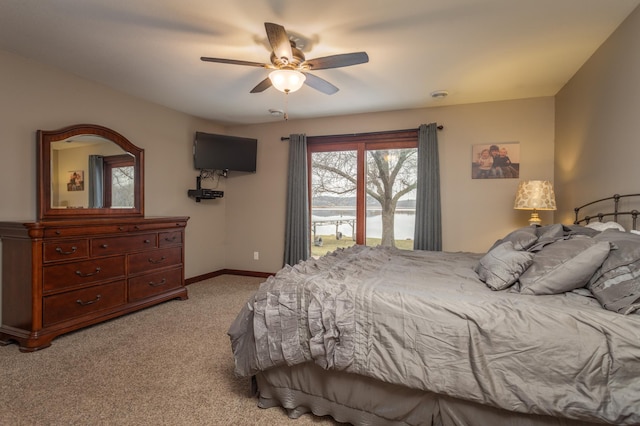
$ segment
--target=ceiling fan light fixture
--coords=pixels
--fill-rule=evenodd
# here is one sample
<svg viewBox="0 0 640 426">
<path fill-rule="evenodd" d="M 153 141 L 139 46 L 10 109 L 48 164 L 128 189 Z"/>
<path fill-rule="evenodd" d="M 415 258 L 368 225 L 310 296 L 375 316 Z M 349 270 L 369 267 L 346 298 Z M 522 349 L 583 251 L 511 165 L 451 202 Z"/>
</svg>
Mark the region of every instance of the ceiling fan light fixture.
<svg viewBox="0 0 640 426">
<path fill-rule="evenodd" d="M 272 85 L 278 90 L 285 93 L 289 93 L 294 92 L 300 89 L 306 80 L 306 76 L 302 73 L 294 70 L 281 69 L 272 71 L 269 75 Z"/>
</svg>

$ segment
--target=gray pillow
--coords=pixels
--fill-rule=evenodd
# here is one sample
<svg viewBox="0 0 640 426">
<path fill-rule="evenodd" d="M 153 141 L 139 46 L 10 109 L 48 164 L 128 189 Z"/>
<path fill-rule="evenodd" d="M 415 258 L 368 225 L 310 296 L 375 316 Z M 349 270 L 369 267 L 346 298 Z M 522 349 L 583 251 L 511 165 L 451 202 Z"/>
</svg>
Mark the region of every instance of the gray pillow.
<svg viewBox="0 0 640 426">
<path fill-rule="evenodd" d="M 538 237 L 536 242 L 526 249 L 532 252 L 536 252 L 541 250 L 546 246 L 564 238 L 568 236 L 568 233 L 565 233 L 565 227 L 561 224 L 555 224 L 551 225 L 547 225 L 535 228 L 534 228 Z"/>
<path fill-rule="evenodd" d="M 622 232 L 614 229 L 610 229 L 602 232 L 593 239 L 608 242 L 612 244 L 611 252 L 600 268 L 590 281 L 588 287 L 596 298 L 604 308 L 622 314 L 628 314 L 640 309 L 640 235 Z"/>
<path fill-rule="evenodd" d="M 543 247 L 533 258 L 533 263 L 519 278 L 522 294 L 529 294 L 540 295 L 564 293 L 585 286 L 607 257 L 610 250 L 610 243 L 603 241 L 596 241 L 589 237 L 581 236 L 570 239 L 556 241 Z"/>
<path fill-rule="evenodd" d="M 591 237 L 599 234 L 601 232 L 594 229 L 579 225 L 563 225 L 565 229 L 565 234 L 574 235 L 585 235 Z"/>
<path fill-rule="evenodd" d="M 513 243 L 513 248 L 516 250 L 527 250 L 530 246 L 534 244 L 538 238 L 535 227 L 530 226 L 528 227 L 520 228 L 513 231 L 508 234 L 503 238 L 495 242 L 489 251 L 493 250 L 495 248 L 501 244 L 509 241 Z"/>
<path fill-rule="evenodd" d="M 490 250 L 479 262 L 475 270 L 479 277 L 487 286 L 493 290 L 502 290 L 512 285 L 524 271 L 528 268 L 531 263 L 533 258 L 533 254 L 528 252 L 515 250 L 512 241 L 507 241 Z"/>
<path fill-rule="evenodd" d="M 540 226 L 536 228 L 536 234 L 542 239 L 551 239 L 556 240 L 554 239 L 562 238 L 565 230 L 563 224 L 552 224 L 550 225 Z"/>
</svg>

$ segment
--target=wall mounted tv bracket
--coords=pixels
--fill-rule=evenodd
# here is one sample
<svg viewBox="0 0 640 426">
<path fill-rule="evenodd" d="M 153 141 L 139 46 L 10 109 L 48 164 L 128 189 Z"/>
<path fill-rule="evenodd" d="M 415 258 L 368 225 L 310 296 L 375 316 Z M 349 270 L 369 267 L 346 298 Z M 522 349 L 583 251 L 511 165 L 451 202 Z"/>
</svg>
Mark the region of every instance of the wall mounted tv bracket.
<svg viewBox="0 0 640 426">
<path fill-rule="evenodd" d="M 197 188 L 188 190 L 188 196 L 194 198 L 196 202 L 200 202 L 203 199 L 211 199 L 222 198 L 225 192 L 216 190 L 201 188 L 201 176 L 197 176 L 196 180 L 197 182 Z"/>
</svg>

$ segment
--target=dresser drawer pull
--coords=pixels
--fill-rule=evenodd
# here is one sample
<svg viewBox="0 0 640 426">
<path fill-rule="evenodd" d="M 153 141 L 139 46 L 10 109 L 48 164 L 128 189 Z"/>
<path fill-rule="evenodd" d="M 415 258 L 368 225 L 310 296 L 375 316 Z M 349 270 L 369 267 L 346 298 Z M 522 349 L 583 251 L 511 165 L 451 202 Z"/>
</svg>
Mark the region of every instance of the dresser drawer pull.
<svg viewBox="0 0 640 426">
<path fill-rule="evenodd" d="M 98 294 L 95 299 L 87 301 L 86 302 L 80 299 L 76 300 L 76 303 L 80 305 L 85 306 L 93 304 L 97 302 L 101 299 L 101 295 L 99 294 Z"/>
<path fill-rule="evenodd" d="M 149 244 L 151 241 L 149 239 L 145 239 L 144 242 L 145 244 Z"/>
<path fill-rule="evenodd" d="M 71 251 L 65 252 L 62 248 L 58 247 L 57 246 L 55 251 L 61 254 L 65 255 L 69 255 L 74 253 L 77 251 L 77 247 L 76 246 L 72 246 L 71 249 Z"/>
<path fill-rule="evenodd" d="M 101 244 L 100 247 L 105 249 L 108 248 L 108 244 Z"/>
<path fill-rule="evenodd" d="M 178 238 L 175 236 L 171 236 L 173 237 L 165 237 L 164 240 L 168 242 L 173 242 Z"/>
<path fill-rule="evenodd" d="M 75 271 L 76 275 L 80 276 L 81 277 L 89 277 L 98 274 L 101 270 L 101 268 L 97 266 L 94 272 L 86 273 L 83 274 L 80 270 Z"/>
<path fill-rule="evenodd" d="M 166 284 L 167 282 L 166 278 L 163 278 L 160 282 L 156 283 L 152 281 L 148 282 L 149 286 L 154 287 L 158 287 Z"/>
<path fill-rule="evenodd" d="M 155 259 L 149 258 L 148 260 L 150 263 L 157 264 L 164 262 L 167 258 L 166 256 L 163 256 L 159 259 Z"/>
</svg>

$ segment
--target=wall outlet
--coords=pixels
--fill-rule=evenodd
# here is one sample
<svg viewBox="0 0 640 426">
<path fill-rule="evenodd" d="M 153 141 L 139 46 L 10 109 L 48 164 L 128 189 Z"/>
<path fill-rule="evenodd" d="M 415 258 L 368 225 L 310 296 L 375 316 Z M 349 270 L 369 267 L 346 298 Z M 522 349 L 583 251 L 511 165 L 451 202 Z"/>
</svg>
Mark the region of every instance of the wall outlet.
<svg viewBox="0 0 640 426">
<path fill-rule="evenodd" d="M 253 259 L 255 260 L 259 260 L 259 253 L 258 251 L 254 251 L 253 255 Z"/>
</svg>

